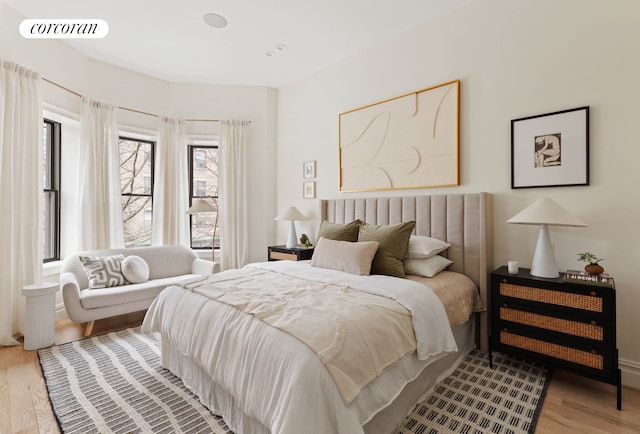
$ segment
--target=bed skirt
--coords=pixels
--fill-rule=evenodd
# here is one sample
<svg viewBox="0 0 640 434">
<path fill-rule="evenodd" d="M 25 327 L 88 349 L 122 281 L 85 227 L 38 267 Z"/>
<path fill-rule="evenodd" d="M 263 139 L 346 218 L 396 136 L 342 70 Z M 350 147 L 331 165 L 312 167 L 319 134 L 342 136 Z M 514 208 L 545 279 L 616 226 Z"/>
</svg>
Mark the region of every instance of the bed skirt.
<svg viewBox="0 0 640 434">
<path fill-rule="evenodd" d="M 402 423 L 411 412 L 417 403 L 431 393 L 435 385 L 451 374 L 468 353 L 475 347 L 474 338 L 474 319 L 453 328 L 453 332 L 459 351 L 441 358 L 430 364 L 411 382 L 406 385 L 401 393 L 388 405 L 363 424 L 365 434 L 389 434 Z M 187 357 L 173 347 L 169 341 L 162 339 L 162 365 L 184 381 L 185 386 L 198 396 L 201 402 L 217 415 L 221 415 L 230 428 L 237 434 L 271 434 L 270 430 L 256 419 L 243 413 L 237 405 L 233 396 L 217 384 L 213 382 L 204 369 L 194 363 Z M 358 400 L 366 401 L 366 397 L 385 390 L 384 383 L 393 379 L 393 365 L 363 390 L 360 396 L 349 405 L 365 405 Z"/>
</svg>

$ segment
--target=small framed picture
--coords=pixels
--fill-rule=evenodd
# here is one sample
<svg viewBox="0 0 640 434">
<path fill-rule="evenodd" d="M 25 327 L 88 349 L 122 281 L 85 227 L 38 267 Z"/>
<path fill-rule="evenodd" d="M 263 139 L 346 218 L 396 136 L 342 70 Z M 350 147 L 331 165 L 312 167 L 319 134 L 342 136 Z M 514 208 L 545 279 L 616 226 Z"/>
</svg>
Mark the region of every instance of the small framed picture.
<svg viewBox="0 0 640 434">
<path fill-rule="evenodd" d="M 316 194 L 315 191 L 315 181 L 308 181 L 303 183 L 303 198 L 308 199 L 314 199 Z"/>
<path fill-rule="evenodd" d="M 316 176 L 316 162 L 314 161 L 308 161 L 303 163 L 303 177 L 306 179 L 315 178 Z"/>
<path fill-rule="evenodd" d="M 518 119 L 511 120 L 511 144 L 512 160 L 511 189 L 538 187 L 572 186 L 589 185 L 589 106 Z"/>
</svg>

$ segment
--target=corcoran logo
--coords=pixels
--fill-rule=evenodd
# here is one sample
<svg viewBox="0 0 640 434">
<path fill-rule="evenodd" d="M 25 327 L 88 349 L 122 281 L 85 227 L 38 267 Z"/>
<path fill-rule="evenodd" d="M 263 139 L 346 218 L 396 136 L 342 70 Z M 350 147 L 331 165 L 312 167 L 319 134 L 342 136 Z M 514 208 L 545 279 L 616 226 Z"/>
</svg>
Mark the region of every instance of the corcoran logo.
<svg viewBox="0 0 640 434">
<path fill-rule="evenodd" d="M 24 19 L 19 26 L 19 31 L 24 38 L 47 39 L 76 39 L 103 38 L 108 34 L 109 28 L 108 24 L 102 19 Z"/>
</svg>

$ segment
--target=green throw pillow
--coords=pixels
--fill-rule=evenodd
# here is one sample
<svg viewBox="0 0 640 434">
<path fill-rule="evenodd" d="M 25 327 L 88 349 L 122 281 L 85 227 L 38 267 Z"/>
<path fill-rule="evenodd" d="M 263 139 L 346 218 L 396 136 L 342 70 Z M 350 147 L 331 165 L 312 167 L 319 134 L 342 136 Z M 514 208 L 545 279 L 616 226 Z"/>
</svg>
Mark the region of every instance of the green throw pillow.
<svg viewBox="0 0 640 434">
<path fill-rule="evenodd" d="M 343 224 L 331 223 L 325 220 L 321 222 L 317 237 L 318 241 L 322 237 L 333 240 L 354 242 L 359 240 L 358 239 L 359 230 L 362 222 L 361 220 L 356 220 L 350 223 Z"/>
<path fill-rule="evenodd" d="M 371 274 L 380 274 L 398 277 L 404 277 L 405 273 L 403 260 L 405 256 L 410 236 L 415 226 L 415 221 L 389 225 L 375 225 L 365 224 L 360 227 L 358 241 L 379 241 L 379 246 L 372 263 Z"/>
</svg>

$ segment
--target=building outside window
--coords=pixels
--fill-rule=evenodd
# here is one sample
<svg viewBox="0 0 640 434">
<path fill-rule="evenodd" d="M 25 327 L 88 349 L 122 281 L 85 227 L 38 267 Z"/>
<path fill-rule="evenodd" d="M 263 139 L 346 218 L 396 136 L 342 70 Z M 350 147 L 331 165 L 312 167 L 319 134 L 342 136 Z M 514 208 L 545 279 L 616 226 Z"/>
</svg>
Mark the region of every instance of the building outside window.
<svg viewBox="0 0 640 434">
<path fill-rule="evenodd" d="M 190 206 L 194 199 L 204 199 L 218 207 L 218 148 L 215 144 L 210 146 L 190 145 L 189 150 L 189 182 Z M 204 249 L 219 248 L 219 228 L 218 211 L 210 213 L 190 215 L 191 247 L 195 249 L 200 248 Z M 216 225 L 215 236 L 214 240 L 214 225 Z"/>
<path fill-rule="evenodd" d="M 60 207 L 59 203 L 60 193 L 59 189 L 60 183 L 60 161 L 61 139 L 61 124 L 59 123 L 44 119 L 43 126 L 43 160 L 42 169 L 43 183 L 44 205 L 42 218 L 43 220 L 43 237 L 44 243 L 43 258 L 44 262 L 60 260 Z"/>
<path fill-rule="evenodd" d="M 125 247 L 147 246 L 151 244 L 153 183 L 155 142 L 124 137 L 120 137 L 119 141 L 120 161 L 120 173 L 122 204 Z"/>
</svg>

